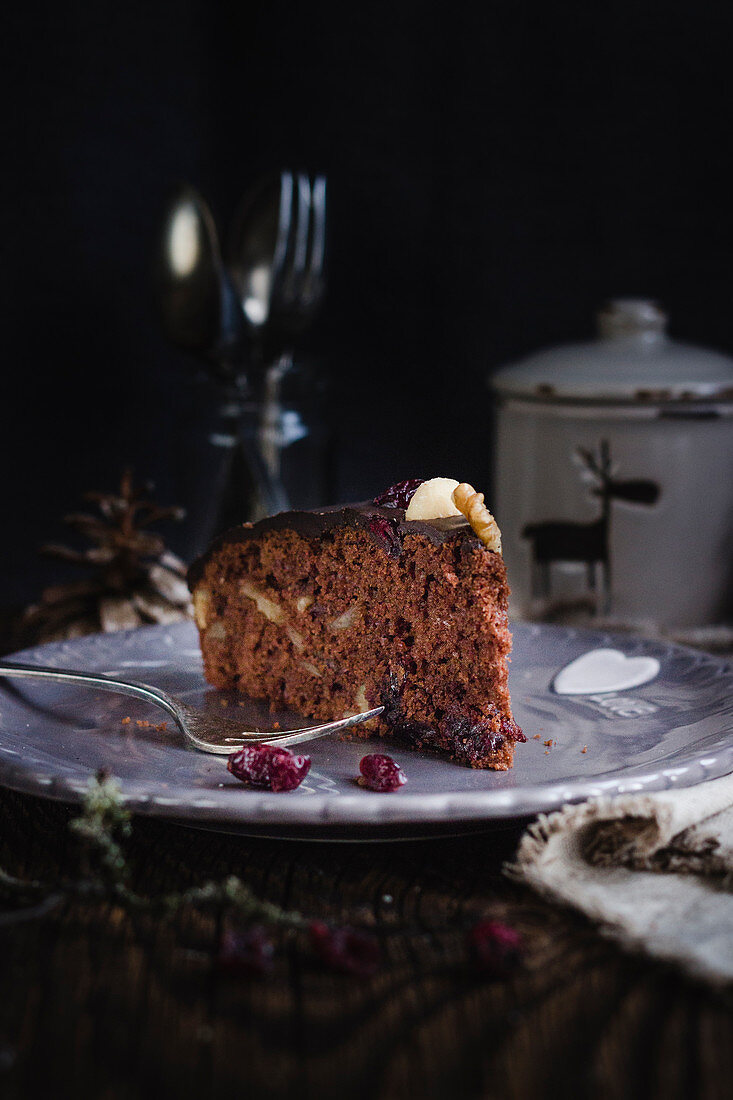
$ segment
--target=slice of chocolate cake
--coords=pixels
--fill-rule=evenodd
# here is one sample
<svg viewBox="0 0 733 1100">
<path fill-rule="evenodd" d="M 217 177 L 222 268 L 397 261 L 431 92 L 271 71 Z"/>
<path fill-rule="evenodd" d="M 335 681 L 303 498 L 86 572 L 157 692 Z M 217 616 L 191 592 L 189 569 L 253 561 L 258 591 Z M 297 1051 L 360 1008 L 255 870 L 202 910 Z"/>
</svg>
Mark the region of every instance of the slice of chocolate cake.
<svg viewBox="0 0 733 1100">
<path fill-rule="evenodd" d="M 515 742 L 525 740 L 511 716 L 506 670 L 511 643 L 507 622 L 508 586 L 498 530 L 479 493 L 448 479 L 403 482 L 372 502 L 312 512 L 288 512 L 228 531 L 192 567 L 189 576 L 207 680 L 217 687 L 237 690 L 322 721 L 384 705 L 384 713 L 357 730 L 396 736 L 420 748 L 438 750 L 476 768 L 508 769 L 512 765 Z"/>
</svg>

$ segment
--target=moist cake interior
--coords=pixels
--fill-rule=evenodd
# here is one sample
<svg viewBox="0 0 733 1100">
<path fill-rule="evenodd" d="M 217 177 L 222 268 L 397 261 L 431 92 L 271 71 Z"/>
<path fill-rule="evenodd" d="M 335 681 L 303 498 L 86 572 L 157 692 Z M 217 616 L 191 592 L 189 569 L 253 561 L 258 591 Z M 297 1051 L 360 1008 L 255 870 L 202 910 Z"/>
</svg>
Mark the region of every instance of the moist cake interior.
<svg viewBox="0 0 733 1100">
<path fill-rule="evenodd" d="M 473 767 L 503 769 L 511 767 L 515 742 L 525 739 L 511 717 L 506 664 L 512 645 L 507 623 L 508 586 L 502 554 L 487 550 L 464 519 L 406 522 L 403 511 L 371 504 L 309 513 L 287 513 L 226 533 L 192 569 L 190 579 L 207 680 L 213 685 L 269 700 L 274 708 L 287 707 L 309 717 L 325 720 L 384 704 L 384 714 L 356 729 L 359 735 L 380 734 L 398 737 L 419 747 L 439 751 Z"/>
</svg>

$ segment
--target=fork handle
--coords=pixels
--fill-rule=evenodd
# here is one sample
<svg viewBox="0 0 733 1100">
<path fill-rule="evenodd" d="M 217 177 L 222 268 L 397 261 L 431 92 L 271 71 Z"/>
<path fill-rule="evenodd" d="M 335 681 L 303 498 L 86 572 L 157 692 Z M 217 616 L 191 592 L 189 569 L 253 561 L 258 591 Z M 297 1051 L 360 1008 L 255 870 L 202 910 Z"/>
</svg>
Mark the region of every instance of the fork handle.
<svg viewBox="0 0 733 1100">
<path fill-rule="evenodd" d="M 46 666 L 0 661 L 0 677 L 45 680 L 50 682 L 80 684 L 106 691 L 129 695 L 162 707 L 176 722 L 180 726 L 179 716 L 165 694 L 157 689 L 139 682 L 121 680 L 99 673 L 84 672 L 75 670 L 63 670 Z"/>
<path fill-rule="evenodd" d="M 351 715 L 315 726 L 289 731 L 254 732 L 250 735 L 227 738 L 226 742 L 215 745 L 198 736 L 185 722 L 173 701 L 161 690 L 136 681 L 121 680 L 104 674 L 61 669 L 46 666 L 0 661 L 0 677 L 43 680 L 54 683 L 80 684 L 106 691 L 129 695 L 159 706 L 171 717 L 182 734 L 198 748 L 204 751 L 222 754 L 229 754 L 248 742 L 258 741 L 280 745 L 295 744 L 318 738 L 333 731 L 345 729 L 377 716 L 383 712 L 384 707 L 380 706 L 364 713 Z"/>
</svg>

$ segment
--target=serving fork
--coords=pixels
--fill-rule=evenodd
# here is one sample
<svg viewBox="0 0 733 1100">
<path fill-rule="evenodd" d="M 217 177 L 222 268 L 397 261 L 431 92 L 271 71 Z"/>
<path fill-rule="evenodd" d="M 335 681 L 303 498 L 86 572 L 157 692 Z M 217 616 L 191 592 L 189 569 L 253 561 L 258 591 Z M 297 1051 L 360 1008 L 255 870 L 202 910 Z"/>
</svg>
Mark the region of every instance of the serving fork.
<svg viewBox="0 0 733 1100">
<path fill-rule="evenodd" d="M 289 730 L 242 730 L 242 723 L 231 716 L 200 709 L 159 688 L 132 680 L 125 680 L 99 673 L 12 662 L 0 662 L 0 677 L 43 680 L 47 682 L 83 685 L 106 691 L 128 695 L 156 705 L 166 712 L 186 738 L 199 750 L 220 755 L 230 754 L 245 745 L 257 743 L 284 747 L 323 737 L 333 732 L 347 729 L 377 716 L 385 710 L 382 706 L 312 726 Z"/>
<path fill-rule="evenodd" d="M 307 175 L 297 174 L 292 191 L 292 209 L 290 223 L 290 241 L 280 279 L 276 280 L 273 288 L 272 315 L 272 326 L 280 340 L 287 341 L 307 327 L 319 305 L 325 288 L 324 273 L 326 219 L 326 181 L 324 177 L 316 177 L 311 183 Z"/>
</svg>

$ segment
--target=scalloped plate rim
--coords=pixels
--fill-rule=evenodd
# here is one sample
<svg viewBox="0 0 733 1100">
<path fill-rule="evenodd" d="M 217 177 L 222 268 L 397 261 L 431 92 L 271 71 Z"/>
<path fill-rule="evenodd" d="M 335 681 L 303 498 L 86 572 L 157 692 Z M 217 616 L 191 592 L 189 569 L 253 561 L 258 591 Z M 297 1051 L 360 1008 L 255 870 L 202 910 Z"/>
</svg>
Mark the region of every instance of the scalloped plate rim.
<svg viewBox="0 0 733 1100">
<path fill-rule="evenodd" d="M 246 825 L 271 827 L 275 833 L 292 833 L 300 826 L 310 828 L 343 826 L 358 833 L 377 826 L 399 830 L 400 825 L 428 826 L 434 824 L 504 821 L 550 812 L 564 804 L 596 796 L 648 792 L 692 785 L 733 772 L 733 734 L 726 731 L 727 741 L 715 750 L 691 746 L 687 754 L 676 754 L 673 758 L 586 778 L 522 784 L 522 754 L 528 752 L 528 745 L 518 745 L 512 777 L 521 782 L 513 788 L 476 791 L 410 792 L 409 788 L 388 796 L 352 789 L 341 793 L 315 794 L 305 798 L 243 790 L 197 790 L 189 786 L 169 787 L 164 794 L 122 781 L 124 799 L 132 811 L 194 825 L 198 823 L 222 830 L 246 831 Z M 121 656 L 129 647 L 162 655 L 148 664 L 165 664 L 172 647 L 171 633 L 184 635 L 189 658 L 196 648 L 195 628 L 189 622 L 165 627 L 155 626 L 34 647 L 14 657 L 53 664 L 60 652 L 97 651 L 100 657 L 95 667 L 109 667 L 111 655 Z M 575 641 L 592 648 L 609 643 L 628 651 L 668 655 L 688 663 L 692 669 L 708 666 L 718 676 L 733 680 L 733 668 L 728 660 L 676 645 L 635 636 L 552 625 L 514 623 L 513 629 L 521 644 L 522 639 L 542 639 L 550 649 L 560 641 Z M 77 775 L 56 774 L 53 768 L 24 762 L 16 750 L 8 750 L 6 731 L 0 726 L 0 785 L 52 799 L 79 802 L 91 770 L 79 764 Z M 543 674 L 547 693 L 562 666 Z M 578 702 L 578 696 L 564 696 L 564 701 Z M 395 755 L 409 751 L 392 745 Z M 608 730 L 599 718 L 599 731 Z M 161 633 L 169 637 L 161 645 Z"/>
</svg>

